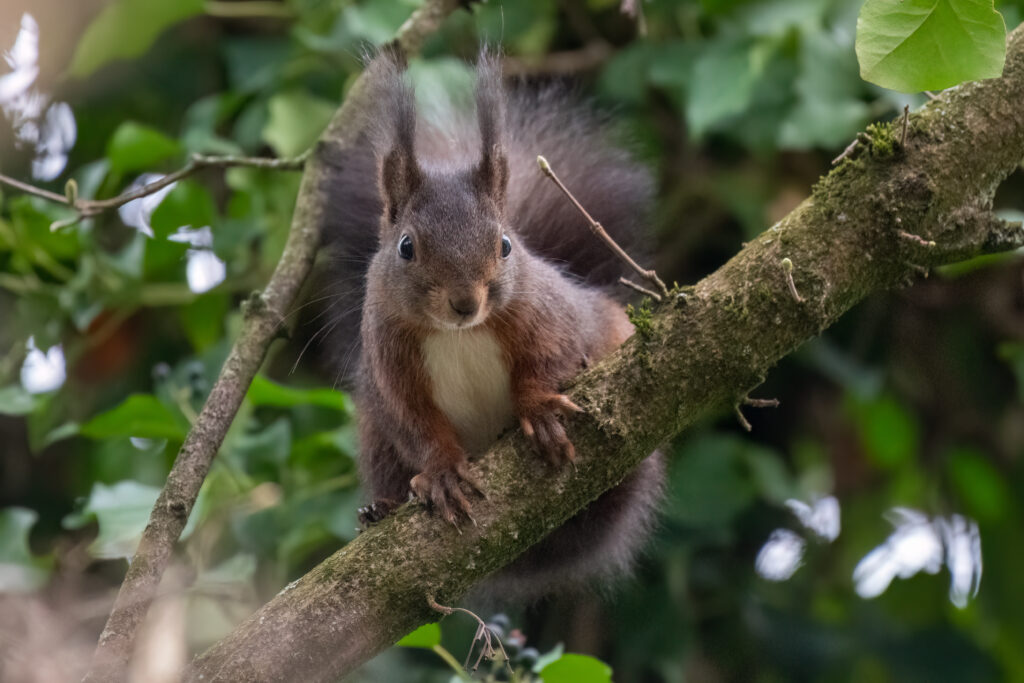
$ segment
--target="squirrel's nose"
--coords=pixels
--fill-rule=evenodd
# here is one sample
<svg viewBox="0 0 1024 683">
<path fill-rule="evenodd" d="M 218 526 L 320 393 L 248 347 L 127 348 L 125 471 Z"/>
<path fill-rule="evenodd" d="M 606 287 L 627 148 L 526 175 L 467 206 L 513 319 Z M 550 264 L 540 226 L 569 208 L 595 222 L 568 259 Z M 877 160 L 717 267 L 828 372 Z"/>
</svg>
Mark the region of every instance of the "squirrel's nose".
<svg viewBox="0 0 1024 683">
<path fill-rule="evenodd" d="M 463 317 L 469 317 L 475 315 L 479 308 L 479 303 L 475 298 L 469 297 L 461 297 L 459 298 L 449 298 L 449 304 L 455 313 Z"/>
</svg>

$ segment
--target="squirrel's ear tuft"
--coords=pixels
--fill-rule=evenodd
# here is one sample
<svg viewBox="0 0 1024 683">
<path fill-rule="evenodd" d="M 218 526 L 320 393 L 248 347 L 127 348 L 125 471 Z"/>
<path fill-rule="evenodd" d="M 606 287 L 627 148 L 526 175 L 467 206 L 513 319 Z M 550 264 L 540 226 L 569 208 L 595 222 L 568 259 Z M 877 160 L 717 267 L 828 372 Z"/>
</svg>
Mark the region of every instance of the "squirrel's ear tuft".
<svg viewBox="0 0 1024 683">
<path fill-rule="evenodd" d="M 476 96 L 477 115 L 481 139 L 481 160 L 475 171 L 477 187 L 484 194 L 489 197 L 503 210 L 505 203 L 509 172 L 508 162 L 502 142 L 504 131 L 505 101 L 501 78 L 500 55 L 486 50 L 481 51 L 478 61 Z"/>
<path fill-rule="evenodd" d="M 380 168 L 379 185 L 386 215 L 391 223 L 395 223 L 400 212 L 411 196 L 419 187 L 422 181 L 422 172 L 415 157 L 416 113 L 414 94 L 403 78 L 403 64 L 395 54 L 382 52 L 383 71 L 387 73 L 387 90 L 383 95 L 387 99 L 391 129 L 386 136 L 390 150 L 383 158 Z"/>
<path fill-rule="evenodd" d="M 395 224 L 401 211 L 412 195 L 420 186 L 422 179 L 422 174 L 413 156 L 402 149 L 397 147 L 385 156 L 381 165 L 379 183 L 384 206 L 384 212 L 391 224 Z"/>
</svg>

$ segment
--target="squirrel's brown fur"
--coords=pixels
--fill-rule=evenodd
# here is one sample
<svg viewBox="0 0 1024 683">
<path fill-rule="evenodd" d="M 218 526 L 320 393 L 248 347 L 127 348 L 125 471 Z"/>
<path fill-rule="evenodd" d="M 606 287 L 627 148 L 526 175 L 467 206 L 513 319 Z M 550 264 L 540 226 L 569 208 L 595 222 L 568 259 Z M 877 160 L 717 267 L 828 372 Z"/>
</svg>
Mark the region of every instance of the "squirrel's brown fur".
<svg viewBox="0 0 1024 683">
<path fill-rule="evenodd" d="M 621 264 L 590 234 L 581 216 L 537 170 L 536 155 L 546 155 L 608 232 L 627 248 L 634 247 L 648 213 L 652 184 L 646 171 L 610 142 L 607 124 L 557 90 L 506 90 L 501 81 L 498 60 L 484 53 L 479 62 L 475 122 L 454 111 L 443 126 L 428 127 L 419 117 L 399 59 L 385 51 L 369 64 L 366 78 L 378 110 L 366 113 L 364 144 L 335 157 L 323 150 L 332 169 L 323 191 L 329 199 L 325 243 L 332 255 L 325 288 L 334 301 L 326 309 L 332 329 L 324 339 L 338 377 L 354 382 L 360 423 L 361 465 L 367 487 L 375 500 L 401 502 L 413 493 L 448 520 L 458 524 L 472 514 L 472 499 L 483 485 L 468 478 L 466 459 L 481 453 L 506 428 L 520 424 L 543 455 L 558 466 L 576 455 L 558 416 L 578 409 L 560 390 L 582 368 L 612 351 L 632 333 L 632 326 L 608 288 L 622 272 Z M 660 455 L 654 454 L 626 479 L 490 581 L 490 591 L 506 598 L 530 597 L 628 567 L 652 522 L 664 478 Z M 359 339 L 350 334 L 359 322 Z"/>
</svg>

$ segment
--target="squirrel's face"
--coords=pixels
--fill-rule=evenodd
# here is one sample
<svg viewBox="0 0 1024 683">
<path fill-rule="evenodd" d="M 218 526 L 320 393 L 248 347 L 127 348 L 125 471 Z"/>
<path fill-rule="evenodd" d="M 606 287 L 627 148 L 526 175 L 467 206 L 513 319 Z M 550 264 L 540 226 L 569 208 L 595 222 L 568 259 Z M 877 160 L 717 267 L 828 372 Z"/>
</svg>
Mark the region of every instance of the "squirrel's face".
<svg viewBox="0 0 1024 683">
<path fill-rule="evenodd" d="M 518 251 L 515 236 L 509 232 L 499 207 L 487 194 L 477 191 L 466 174 L 447 174 L 426 178 L 411 196 L 393 224 L 385 225 L 378 255 L 392 300 L 399 303 L 402 316 L 409 322 L 437 329 L 466 329 L 481 324 L 492 315 L 499 315 L 513 294 Z"/>
</svg>

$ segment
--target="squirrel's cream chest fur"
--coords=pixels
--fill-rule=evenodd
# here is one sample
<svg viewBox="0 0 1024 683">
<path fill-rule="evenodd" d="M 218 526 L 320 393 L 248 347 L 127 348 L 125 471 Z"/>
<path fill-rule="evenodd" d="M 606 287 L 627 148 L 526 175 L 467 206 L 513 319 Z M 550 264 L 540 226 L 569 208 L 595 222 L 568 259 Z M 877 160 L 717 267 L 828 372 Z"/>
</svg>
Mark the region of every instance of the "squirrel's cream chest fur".
<svg viewBox="0 0 1024 683">
<path fill-rule="evenodd" d="M 499 434 L 514 423 L 509 373 L 498 341 L 490 329 L 480 326 L 469 329 L 432 332 L 422 342 L 423 361 L 432 385 L 432 399 L 453 424 L 463 447 L 472 455 L 480 454 L 495 441 Z"/>
</svg>

